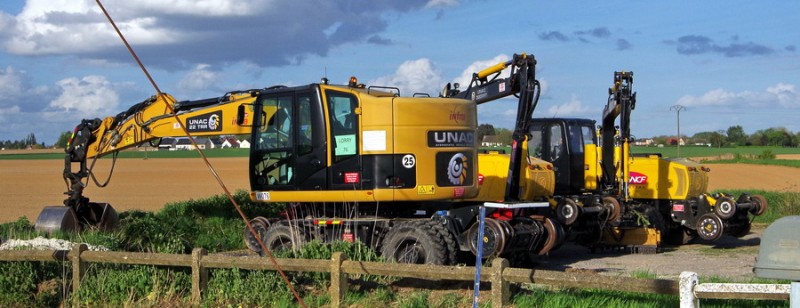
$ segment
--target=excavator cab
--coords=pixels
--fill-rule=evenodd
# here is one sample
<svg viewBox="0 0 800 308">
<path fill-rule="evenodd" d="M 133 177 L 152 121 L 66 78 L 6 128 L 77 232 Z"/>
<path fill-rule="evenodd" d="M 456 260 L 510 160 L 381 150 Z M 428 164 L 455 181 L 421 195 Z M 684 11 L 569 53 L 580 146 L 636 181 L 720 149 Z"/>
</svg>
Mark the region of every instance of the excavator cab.
<svg viewBox="0 0 800 308">
<path fill-rule="evenodd" d="M 256 119 L 251 152 L 251 183 L 253 191 L 276 191 L 295 190 L 306 191 L 336 189 L 359 189 L 361 182 L 356 174 L 362 170 L 358 146 L 359 142 L 357 110 L 359 101 L 355 95 L 351 93 L 327 90 L 320 96 L 318 85 L 269 90 L 261 93 L 257 100 L 256 108 L 260 108 L 264 116 Z M 319 101 L 323 96 L 326 100 L 326 107 Z M 328 172 L 344 176 L 329 176 Z"/>
<path fill-rule="evenodd" d="M 537 118 L 532 121 L 530 132 L 531 138 L 528 145 L 529 155 L 539 158 L 552 163 L 556 178 L 555 195 L 565 195 L 581 193 L 595 188 L 597 184 L 596 167 L 592 162 L 592 157 L 597 155 L 596 150 L 597 138 L 594 130 L 595 122 L 587 119 L 541 118 Z"/>
<path fill-rule="evenodd" d="M 261 109 L 262 116 L 255 119 L 250 156 L 250 176 L 252 188 L 256 190 L 322 190 L 328 187 L 325 165 L 327 154 L 323 116 L 323 111 L 319 102 L 319 96 L 313 87 L 306 86 L 293 88 L 281 88 L 260 93 L 255 106 Z"/>
</svg>

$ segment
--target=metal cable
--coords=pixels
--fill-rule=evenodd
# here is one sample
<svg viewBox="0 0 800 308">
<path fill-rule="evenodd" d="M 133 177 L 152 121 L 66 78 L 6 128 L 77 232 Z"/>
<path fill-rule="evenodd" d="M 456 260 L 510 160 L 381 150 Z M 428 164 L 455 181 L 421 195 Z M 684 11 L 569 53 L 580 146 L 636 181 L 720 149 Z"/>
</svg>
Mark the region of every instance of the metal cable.
<svg viewBox="0 0 800 308">
<path fill-rule="evenodd" d="M 243 220 L 248 230 L 267 254 L 270 260 L 285 282 L 301 306 L 305 308 L 306 306 L 304 302 L 280 267 L 272 254 L 267 248 L 258 234 L 253 228 L 246 216 L 243 212 L 222 180 L 203 152 L 198 146 L 194 138 L 185 126 L 180 120 L 173 107 L 174 101 L 166 103 L 170 112 L 183 131 L 199 154 L 206 165 L 220 186 Z M 128 42 L 102 4 L 100 0 L 95 0 L 127 48 L 158 94 L 159 97 L 166 100 L 168 98 L 159 88 Z"/>
</svg>

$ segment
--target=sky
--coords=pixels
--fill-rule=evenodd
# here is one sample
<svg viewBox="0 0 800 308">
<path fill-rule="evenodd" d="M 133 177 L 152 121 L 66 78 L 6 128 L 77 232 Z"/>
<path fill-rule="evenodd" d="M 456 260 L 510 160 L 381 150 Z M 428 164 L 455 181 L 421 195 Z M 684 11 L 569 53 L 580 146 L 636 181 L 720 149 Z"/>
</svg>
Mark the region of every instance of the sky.
<svg viewBox="0 0 800 308">
<path fill-rule="evenodd" d="M 533 116 L 590 118 L 599 121 L 615 71 L 634 71 L 634 90 L 639 93 L 631 124 L 633 135 L 640 138 L 677 133 L 677 112 L 670 107 L 681 104 L 680 125 L 681 134 L 723 130 L 740 124 L 748 134 L 771 127 L 783 127 L 793 132 L 800 131 L 800 21 L 800 1 L 632 1 L 344 0 L 340 1 L 252 0 L 106 0 L 102 2 L 162 90 L 182 100 L 218 97 L 230 91 L 281 85 L 294 86 L 318 82 L 323 76 L 340 85 L 356 75 L 363 84 L 400 87 L 403 97 L 420 91 L 436 95 L 448 81 L 467 85 L 471 74 L 523 51 L 537 58 L 537 77 L 543 85 L 543 94 Z M 96 4 L 90 0 L 4 0 L 0 2 L 0 140 L 19 140 L 34 132 L 38 142 L 53 144 L 62 132 L 71 131 L 82 119 L 111 116 L 156 93 Z M 512 129 L 516 104 L 511 98 L 480 105 L 479 122 Z"/>
</svg>

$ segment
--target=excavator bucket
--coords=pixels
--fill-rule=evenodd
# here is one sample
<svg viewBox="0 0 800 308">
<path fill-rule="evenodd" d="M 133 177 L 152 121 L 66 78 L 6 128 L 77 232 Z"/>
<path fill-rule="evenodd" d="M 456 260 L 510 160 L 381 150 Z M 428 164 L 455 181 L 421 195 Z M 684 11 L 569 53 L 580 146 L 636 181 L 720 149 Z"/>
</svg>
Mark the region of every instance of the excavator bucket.
<svg viewBox="0 0 800 308">
<path fill-rule="evenodd" d="M 95 215 L 100 214 L 94 217 L 99 217 L 99 220 L 97 222 L 96 227 L 102 231 L 110 231 L 114 230 L 118 227 L 119 223 L 119 218 L 117 213 L 112 206 L 108 203 L 92 203 L 88 203 Z"/>
<path fill-rule="evenodd" d="M 110 231 L 116 229 L 119 224 L 119 218 L 117 213 L 109 203 L 99 203 L 89 202 L 87 211 L 80 211 L 77 213 L 72 207 L 64 206 L 49 206 L 44 208 L 37 218 L 35 225 L 35 230 L 49 232 L 55 231 L 72 232 L 78 232 L 87 227 L 94 227 L 102 231 Z"/>
<path fill-rule="evenodd" d="M 80 225 L 75 211 L 70 207 L 60 205 L 62 206 L 48 206 L 44 208 L 37 218 L 35 224 L 35 230 L 47 232 L 49 233 L 55 231 L 75 232 L 80 231 Z"/>
</svg>

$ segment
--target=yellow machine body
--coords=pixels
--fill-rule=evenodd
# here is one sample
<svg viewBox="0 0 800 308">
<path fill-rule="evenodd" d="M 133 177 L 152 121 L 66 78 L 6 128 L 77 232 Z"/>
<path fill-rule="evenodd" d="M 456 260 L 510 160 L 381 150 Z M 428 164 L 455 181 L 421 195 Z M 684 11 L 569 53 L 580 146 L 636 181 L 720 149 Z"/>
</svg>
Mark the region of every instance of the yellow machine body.
<svg viewBox="0 0 800 308">
<path fill-rule="evenodd" d="M 506 180 L 508 176 L 508 170 L 510 159 L 509 155 L 496 152 L 491 152 L 478 155 L 479 166 L 479 175 L 481 183 L 479 195 L 473 199 L 474 201 L 494 202 L 503 200 L 506 189 Z M 553 195 L 555 184 L 555 176 L 552 170 L 552 164 L 541 159 L 528 156 L 526 161 L 521 167 L 520 191 L 519 200 L 529 200 L 527 201 L 539 200 Z"/>
<path fill-rule="evenodd" d="M 377 202 L 400 201 L 451 200 L 472 198 L 478 194 L 477 167 L 477 144 L 474 136 L 477 128 L 476 105 L 473 101 L 455 98 L 399 97 L 392 93 L 353 87 L 320 84 L 318 90 L 322 100 L 325 122 L 327 154 L 325 166 L 329 171 L 332 178 L 351 177 L 344 182 L 353 182 L 349 189 L 287 189 L 283 188 L 269 189 L 254 188 L 251 194 L 252 200 L 264 202 Z M 365 178 L 391 166 L 364 163 L 351 169 L 340 172 L 334 170 L 337 157 L 343 151 L 354 153 L 363 158 L 395 156 L 404 160 L 405 167 L 414 170 L 413 182 L 407 179 L 402 182 L 415 185 L 381 185 L 390 178 Z M 351 109 L 357 120 L 357 129 L 350 135 L 332 136 L 333 123 L 343 110 L 332 110 L 333 102 L 329 101 L 329 93 L 354 97 L 358 103 Z M 443 173 L 452 171 L 453 181 L 464 181 L 458 185 L 441 185 Z M 449 163 L 441 157 L 458 155 L 457 166 L 454 158 Z M 270 176 L 278 177 L 279 169 L 275 169 Z M 265 111 L 268 120 L 271 115 Z M 457 170 L 447 170 L 452 166 Z"/>
<path fill-rule="evenodd" d="M 629 185 L 631 198 L 638 199 L 683 200 L 705 193 L 708 185 L 708 169 L 697 163 L 687 159 L 663 159 L 654 154 L 646 157 L 631 157 L 630 162 L 630 172 Z"/>
</svg>

